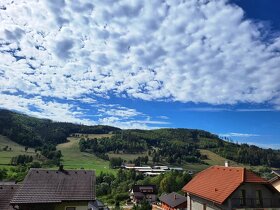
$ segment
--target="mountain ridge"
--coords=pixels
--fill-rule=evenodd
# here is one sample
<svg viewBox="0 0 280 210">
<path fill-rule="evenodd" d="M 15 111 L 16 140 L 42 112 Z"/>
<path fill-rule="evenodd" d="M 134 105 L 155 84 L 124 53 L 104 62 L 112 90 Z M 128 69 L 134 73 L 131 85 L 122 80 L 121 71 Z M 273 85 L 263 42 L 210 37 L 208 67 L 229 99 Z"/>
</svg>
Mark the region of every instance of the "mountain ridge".
<svg viewBox="0 0 280 210">
<path fill-rule="evenodd" d="M 94 134 L 105 134 L 110 133 L 115 134 L 108 138 L 100 139 L 96 142 L 100 145 L 93 145 L 91 141 L 83 142 L 82 149 L 93 153 L 124 152 L 134 152 L 146 150 L 150 150 L 157 147 L 161 154 L 154 151 L 155 160 L 162 158 L 170 162 L 181 162 L 181 160 L 193 162 L 199 162 L 208 157 L 200 154 L 199 149 L 207 149 L 225 158 L 241 163 L 252 165 L 266 165 L 272 167 L 280 167 L 280 150 L 264 149 L 254 145 L 242 144 L 238 144 L 220 139 L 218 136 L 207 131 L 198 129 L 176 128 L 164 128 L 152 130 L 130 129 L 122 129 L 115 127 L 103 125 L 89 126 L 64 122 L 54 122 L 48 119 L 40 119 L 19 113 L 1 109 L 0 112 L 0 134 L 8 137 L 13 141 L 22 145 L 36 148 L 48 145 L 48 151 L 54 150 L 55 146 L 61 143 L 67 142 L 67 138 L 73 133 Z M 101 150 L 93 149 L 94 146 Z M 53 145 L 52 149 L 49 145 Z"/>
</svg>

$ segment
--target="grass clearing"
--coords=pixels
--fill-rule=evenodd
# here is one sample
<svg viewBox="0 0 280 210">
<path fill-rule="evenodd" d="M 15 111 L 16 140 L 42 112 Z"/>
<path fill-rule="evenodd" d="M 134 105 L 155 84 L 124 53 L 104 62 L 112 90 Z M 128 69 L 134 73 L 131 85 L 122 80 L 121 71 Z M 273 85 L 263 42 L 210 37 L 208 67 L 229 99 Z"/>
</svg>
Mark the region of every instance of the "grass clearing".
<svg viewBox="0 0 280 210">
<path fill-rule="evenodd" d="M 92 154 L 84 152 L 80 152 L 79 147 L 79 141 L 80 137 L 70 137 L 68 138 L 69 142 L 64 143 L 57 146 L 57 150 L 61 150 L 63 156 L 62 159 L 62 164 L 64 165 L 65 169 L 82 169 L 80 168 L 89 169 L 94 169 L 98 175 L 101 171 L 106 172 L 116 173 L 115 172 L 115 170 L 109 168 L 109 161 L 106 161 L 99 158 Z M 99 138 L 104 137 L 104 135 L 96 134 L 90 134 L 92 138 Z"/>
<path fill-rule="evenodd" d="M 182 166 L 185 170 L 189 171 L 193 171 L 195 173 L 199 172 L 209 167 L 209 165 L 194 163 L 186 163 Z"/>
<path fill-rule="evenodd" d="M 112 153 L 107 153 L 110 159 L 111 158 L 117 158 L 119 157 L 127 161 L 133 160 L 139 157 L 149 156 L 148 155 L 147 153 L 142 153 L 128 154 L 118 153 L 120 154 Z"/>
<path fill-rule="evenodd" d="M 27 152 L 25 152 L 25 147 L 16 143 L 16 142 L 11 141 L 10 139 L 4 136 L 0 135 L 0 167 L 3 168 L 7 168 L 14 167 L 10 165 L 11 159 L 12 157 L 20 155 L 30 155 L 35 156 L 36 154 L 33 148 L 28 148 Z M 7 145 L 10 149 L 11 147 L 11 151 L 3 151 L 3 148 L 6 147 Z"/>
<path fill-rule="evenodd" d="M 218 165 L 222 166 L 226 163 L 224 162 L 228 159 L 222 157 L 219 155 L 209 150 L 201 149 L 200 148 L 200 153 L 203 155 L 207 155 L 208 159 L 203 161 L 207 163 L 210 165 Z M 230 161 L 231 165 L 233 165 L 237 166 L 237 165 L 234 161 Z"/>
<path fill-rule="evenodd" d="M 227 159 L 222 157 L 219 155 L 209 150 L 207 150 L 201 149 L 200 152 L 203 155 L 207 155 L 209 159 L 205 160 L 204 161 L 210 165 L 215 165 L 224 166 L 225 164 L 225 160 L 227 160 Z M 245 167 L 254 171 L 258 171 L 264 167 L 265 166 L 254 166 L 243 164 L 241 164 L 231 160 L 229 160 L 230 166 L 241 167 Z"/>
</svg>

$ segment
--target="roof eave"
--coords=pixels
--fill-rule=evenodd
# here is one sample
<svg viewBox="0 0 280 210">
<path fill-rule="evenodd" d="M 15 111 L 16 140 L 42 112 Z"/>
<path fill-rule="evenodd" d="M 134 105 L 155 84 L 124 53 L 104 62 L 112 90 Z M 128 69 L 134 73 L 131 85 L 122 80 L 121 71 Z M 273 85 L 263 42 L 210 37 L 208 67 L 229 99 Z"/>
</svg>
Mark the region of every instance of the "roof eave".
<svg viewBox="0 0 280 210">
<path fill-rule="evenodd" d="M 225 202 L 228 197 L 224 200 L 222 202 L 220 201 L 215 200 L 211 199 L 208 198 L 197 194 L 192 192 L 183 190 L 185 192 L 190 194 L 204 199 L 215 203 L 221 205 Z"/>
</svg>

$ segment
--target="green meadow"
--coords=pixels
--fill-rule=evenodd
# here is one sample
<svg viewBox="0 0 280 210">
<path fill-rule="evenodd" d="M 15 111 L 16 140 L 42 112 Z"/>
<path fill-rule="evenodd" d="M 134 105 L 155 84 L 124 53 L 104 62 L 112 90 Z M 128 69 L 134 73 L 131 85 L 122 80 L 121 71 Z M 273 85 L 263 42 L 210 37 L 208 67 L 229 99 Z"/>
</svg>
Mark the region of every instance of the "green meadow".
<svg viewBox="0 0 280 210">
<path fill-rule="evenodd" d="M 106 172 L 115 172 L 115 170 L 110 169 L 109 166 L 109 161 L 106 161 L 99 158 L 92 154 L 84 152 L 80 152 L 79 147 L 79 141 L 80 137 L 68 137 L 68 142 L 61 144 L 58 145 L 56 149 L 61 150 L 63 156 L 62 159 L 62 165 L 63 163 L 65 169 L 94 169 L 98 175 L 101 171 Z M 100 134 L 90 134 L 92 139 L 93 138 L 98 138 L 105 137 L 104 135 Z"/>
<path fill-rule="evenodd" d="M 9 164 L 11 163 L 11 158 L 20 155 L 30 155 L 35 156 L 36 154 L 33 148 L 28 148 L 28 149 L 25 153 L 25 147 L 18 144 L 12 141 L 6 137 L 1 135 L 0 136 L 0 168 L 8 168 L 13 167 Z M 6 151 L 2 150 L 7 146 L 8 146 L 8 150 Z M 11 149 L 11 150 L 9 149 L 10 147 Z"/>
</svg>

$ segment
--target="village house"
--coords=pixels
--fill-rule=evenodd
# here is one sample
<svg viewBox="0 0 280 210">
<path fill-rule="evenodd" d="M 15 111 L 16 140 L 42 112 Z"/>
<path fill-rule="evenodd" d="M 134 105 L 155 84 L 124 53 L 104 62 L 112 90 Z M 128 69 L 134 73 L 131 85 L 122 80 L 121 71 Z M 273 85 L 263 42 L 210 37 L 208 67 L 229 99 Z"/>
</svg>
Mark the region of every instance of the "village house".
<svg viewBox="0 0 280 210">
<path fill-rule="evenodd" d="M 13 210 L 13 208 L 10 204 L 10 202 L 14 195 L 17 191 L 20 185 L 17 184 L 13 182 L 0 182 L 0 210 Z"/>
<path fill-rule="evenodd" d="M 186 197 L 179 194 L 175 192 L 172 192 L 172 193 L 164 195 L 162 195 L 159 199 L 161 203 L 161 208 L 164 210 L 182 210 L 187 209 L 187 199 Z"/>
<path fill-rule="evenodd" d="M 23 210 L 89 210 L 103 209 L 98 207 L 98 202 L 96 202 L 95 187 L 95 172 L 91 170 L 64 170 L 30 169 L 21 186 L 17 191 L 11 200 L 10 204 L 12 205 L 14 209 Z"/>
<path fill-rule="evenodd" d="M 276 176 L 274 177 L 270 180 L 269 181 L 280 193 L 280 170 L 273 170 L 272 173 Z"/>
<path fill-rule="evenodd" d="M 132 189 L 130 191 L 130 198 L 133 203 L 139 203 L 144 200 L 145 200 L 151 203 L 156 201 L 157 199 L 157 190 L 156 185 L 133 185 Z"/>
<path fill-rule="evenodd" d="M 270 183 L 245 168 L 241 167 L 217 166 L 213 166 L 199 173 L 182 189 L 185 193 L 187 197 L 188 209 L 191 210 L 207 210 L 216 209 L 214 210 L 223 209 L 221 210 L 240 209 L 272 210 L 280 209 L 280 194 Z"/>
</svg>

